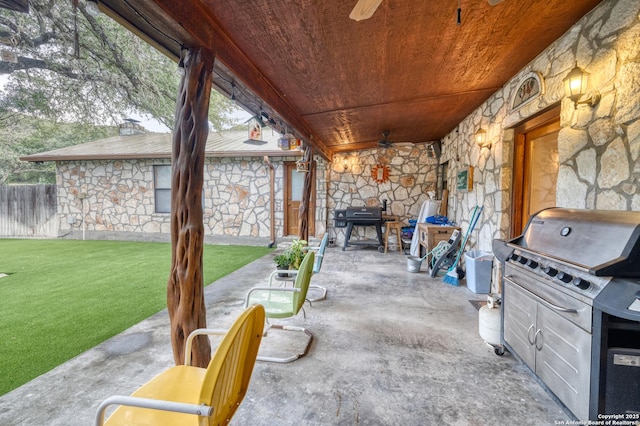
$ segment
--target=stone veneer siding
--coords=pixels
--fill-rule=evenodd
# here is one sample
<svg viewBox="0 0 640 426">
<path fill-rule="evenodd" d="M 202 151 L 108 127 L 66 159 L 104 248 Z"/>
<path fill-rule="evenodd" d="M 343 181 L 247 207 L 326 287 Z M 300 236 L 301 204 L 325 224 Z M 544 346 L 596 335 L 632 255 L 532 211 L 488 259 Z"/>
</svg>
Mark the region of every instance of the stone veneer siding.
<svg viewBox="0 0 640 426">
<path fill-rule="evenodd" d="M 484 212 L 468 246 L 491 252 L 491 239 L 508 237 L 510 226 L 512 169 L 514 142 L 514 128 L 521 122 L 550 107 L 561 103 L 561 129 L 558 136 L 559 164 L 556 192 L 557 206 L 586 209 L 640 210 L 640 119 L 640 0 L 605 0 L 524 68 L 444 139 L 442 162 L 449 161 L 448 176 L 450 194 L 449 213 L 466 230 L 473 205 L 484 205 Z M 583 104 L 574 109 L 574 103 L 565 97 L 562 81 L 576 63 L 590 74 L 589 89 L 599 91 L 603 97 L 594 109 Z M 514 93 L 522 79 L 531 72 L 539 72 L 543 77 L 546 88 L 542 96 L 511 113 L 510 106 Z M 475 167 L 473 192 L 455 192 L 455 178 L 457 171 L 470 165 Z M 477 147 L 472 136 L 480 126 L 487 130 L 487 140 L 493 144 L 490 149 Z"/>
<path fill-rule="evenodd" d="M 155 201 L 153 183 L 153 165 L 171 165 L 168 159 L 151 160 L 106 160 L 57 162 L 58 206 L 61 234 L 71 231 L 82 231 L 82 218 L 85 218 L 85 231 L 95 234 L 100 232 L 162 234 L 170 235 L 170 214 L 155 212 Z M 270 195 L 269 172 L 262 158 L 226 157 L 222 158 L 207 158 L 205 164 L 203 217 L 206 236 L 234 236 L 270 238 Z M 275 169 L 275 220 L 277 237 L 282 237 L 284 216 L 283 209 L 283 161 L 296 161 L 298 157 L 270 157 Z M 325 163 L 318 161 L 318 171 L 316 213 L 316 236 L 326 232 L 326 198 Z"/>
<path fill-rule="evenodd" d="M 327 205 L 329 216 L 330 235 L 335 238 L 337 245 L 343 244 L 347 228 L 334 228 L 334 210 L 355 206 L 382 206 L 383 200 L 388 199 L 386 215 L 392 215 L 398 217 L 404 226 L 408 226 L 408 219 L 417 219 L 421 206 L 429 197 L 429 193 L 435 196 L 439 165 L 436 158 L 430 157 L 426 144 L 402 144 L 397 147 L 383 148 L 336 154 L 331 164 Z M 389 181 L 383 183 L 378 183 L 372 179 L 372 167 L 379 163 L 390 165 Z M 374 227 L 355 227 L 352 235 L 352 239 L 375 239 L 376 235 Z M 347 166 L 345 170 L 345 159 Z"/>
</svg>

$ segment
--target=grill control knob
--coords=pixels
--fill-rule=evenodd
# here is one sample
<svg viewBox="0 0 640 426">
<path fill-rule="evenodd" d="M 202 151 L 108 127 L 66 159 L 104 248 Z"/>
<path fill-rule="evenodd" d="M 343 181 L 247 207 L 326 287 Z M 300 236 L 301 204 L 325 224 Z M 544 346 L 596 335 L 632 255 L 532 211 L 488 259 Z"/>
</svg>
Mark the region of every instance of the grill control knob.
<svg viewBox="0 0 640 426">
<path fill-rule="evenodd" d="M 543 272 L 547 274 L 548 276 L 553 277 L 557 275 L 558 274 L 558 270 L 549 266 L 543 268 Z"/>
<path fill-rule="evenodd" d="M 573 280 L 573 276 L 569 274 L 563 272 L 559 272 L 557 276 L 557 278 L 561 281 L 565 283 L 569 283 Z"/>
<path fill-rule="evenodd" d="M 518 260 L 520 257 L 520 256 L 514 253 L 512 253 L 510 257 L 511 260 L 518 261 Z"/>
<path fill-rule="evenodd" d="M 591 285 L 592 284 L 588 281 L 578 277 L 577 277 L 573 280 L 573 284 L 577 287 L 583 290 L 587 290 Z"/>
<path fill-rule="evenodd" d="M 527 263 L 529 259 L 523 256 L 520 256 L 518 260 L 519 263 L 524 265 L 525 264 Z"/>
<path fill-rule="evenodd" d="M 526 266 L 531 267 L 529 268 L 533 269 L 537 268 L 539 264 L 535 261 L 531 259 L 530 259 L 526 262 Z"/>
</svg>

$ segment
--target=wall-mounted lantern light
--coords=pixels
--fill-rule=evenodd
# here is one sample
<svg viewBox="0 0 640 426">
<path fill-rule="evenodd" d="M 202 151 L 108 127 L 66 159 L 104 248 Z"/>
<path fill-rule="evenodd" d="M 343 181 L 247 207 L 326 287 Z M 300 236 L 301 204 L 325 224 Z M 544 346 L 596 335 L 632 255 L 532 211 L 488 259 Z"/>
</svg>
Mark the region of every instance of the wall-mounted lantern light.
<svg viewBox="0 0 640 426">
<path fill-rule="evenodd" d="M 577 61 L 575 66 L 563 80 L 566 96 L 574 102 L 574 108 L 577 108 L 577 104 L 587 104 L 593 108 L 600 101 L 600 95 L 598 91 L 593 91 L 588 98 L 580 100 L 582 97 L 586 95 L 588 87 L 588 78 L 590 74 L 579 67 L 578 68 Z"/>
<path fill-rule="evenodd" d="M 343 171 L 346 172 L 349 170 L 349 163 L 347 157 L 344 157 L 343 160 Z"/>
<path fill-rule="evenodd" d="M 491 144 L 487 142 L 487 137 L 486 132 L 484 129 L 480 128 L 475 132 L 474 137 L 475 141 L 477 145 L 481 148 L 485 147 L 490 148 L 491 148 Z"/>
</svg>

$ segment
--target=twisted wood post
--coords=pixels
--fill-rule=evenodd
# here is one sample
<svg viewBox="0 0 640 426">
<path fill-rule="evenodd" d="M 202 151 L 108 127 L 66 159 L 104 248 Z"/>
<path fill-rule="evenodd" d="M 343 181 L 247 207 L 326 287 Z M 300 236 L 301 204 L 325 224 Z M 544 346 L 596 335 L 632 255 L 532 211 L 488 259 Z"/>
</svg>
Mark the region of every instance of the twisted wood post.
<svg viewBox="0 0 640 426">
<path fill-rule="evenodd" d="M 309 235 L 309 215 L 311 194 L 313 183 L 314 170 L 313 169 L 313 149 L 310 145 L 305 145 L 305 148 L 302 161 L 306 162 L 309 165 L 307 173 L 305 173 L 302 196 L 299 213 L 298 239 L 308 241 Z"/>
<path fill-rule="evenodd" d="M 184 72 L 180 85 L 177 103 L 172 145 L 171 224 L 172 254 L 172 264 L 167 287 L 167 303 L 171 327 L 171 340 L 175 364 L 184 364 L 184 341 L 192 330 L 206 327 L 206 312 L 204 303 L 203 268 L 203 247 L 204 233 L 202 199 L 202 192 L 204 177 L 205 146 L 208 135 L 208 114 L 214 57 L 213 52 L 203 49 L 187 51 L 184 62 Z M 206 367 L 210 361 L 211 350 L 208 338 L 200 335 L 193 343 L 192 366 Z"/>
</svg>

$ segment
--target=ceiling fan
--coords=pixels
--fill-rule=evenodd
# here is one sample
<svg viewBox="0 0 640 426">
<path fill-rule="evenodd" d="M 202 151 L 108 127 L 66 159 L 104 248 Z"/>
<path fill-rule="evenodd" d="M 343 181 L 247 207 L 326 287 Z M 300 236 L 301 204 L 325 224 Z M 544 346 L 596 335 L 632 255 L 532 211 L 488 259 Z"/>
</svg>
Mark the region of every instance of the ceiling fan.
<svg viewBox="0 0 640 426">
<path fill-rule="evenodd" d="M 358 1 L 351 12 L 349 16 L 352 20 L 358 21 L 365 20 L 371 18 L 383 0 L 358 0 Z M 492 6 L 496 5 L 502 2 L 504 0 L 488 0 L 488 3 Z"/>
<path fill-rule="evenodd" d="M 383 135 L 383 139 L 379 140 L 378 143 L 380 147 L 385 148 L 395 148 L 401 151 L 407 152 L 411 150 L 411 147 L 407 146 L 403 146 L 398 143 L 394 143 L 394 141 L 389 139 L 389 135 L 390 133 L 389 131 L 385 131 L 381 134 Z"/>
</svg>

